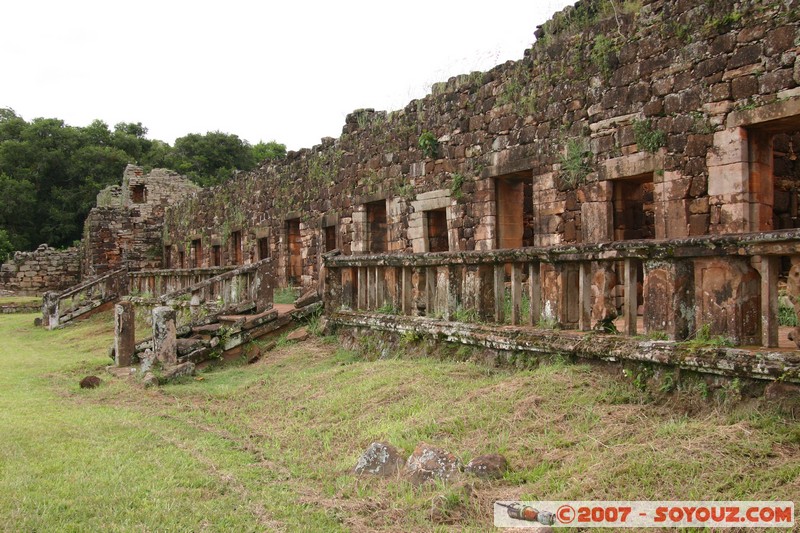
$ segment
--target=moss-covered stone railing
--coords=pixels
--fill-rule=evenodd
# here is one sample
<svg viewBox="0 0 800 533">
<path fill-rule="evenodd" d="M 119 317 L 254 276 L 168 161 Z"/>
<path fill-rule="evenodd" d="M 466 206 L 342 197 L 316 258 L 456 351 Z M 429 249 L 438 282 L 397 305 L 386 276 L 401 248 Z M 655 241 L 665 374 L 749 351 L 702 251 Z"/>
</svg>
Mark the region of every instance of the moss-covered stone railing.
<svg viewBox="0 0 800 533">
<path fill-rule="evenodd" d="M 49 329 L 53 329 L 90 312 L 109 302 L 113 302 L 128 293 L 128 269 L 122 268 L 105 274 L 97 278 L 90 279 L 64 291 L 58 292 L 53 291 L 45 293 L 42 305 L 43 325 Z"/>
<path fill-rule="evenodd" d="M 130 273 L 129 277 L 130 295 L 146 298 L 159 298 L 167 294 L 179 291 L 232 271 L 236 270 L 236 267 L 212 267 L 210 268 L 174 269 L 145 270 Z"/>
<path fill-rule="evenodd" d="M 132 285 L 150 288 L 159 288 L 176 287 L 172 291 L 155 295 L 148 292 L 139 293 L 132 290 L 128 300 L 133 302 L 139 314 L 144 317 L 148 317 L 153 307 L 168 305 L 176 310 L 179 325 L 185 325 L 199 319 L 207 319 L 222 313 L 240 313 L 254 311 L 260 313 L 271 308 L 273 304 L 274 278 L 272 260 L 265 259 L 256 263 L 232 268 L 214 268 L 179 270 L 166 270 L 137 272 L 131 277 L 140 283 Z M 189 280 L 194 282 L 186 285 Z"/>
<path fill-rule="evenodd" d="M 341 309 L 440 318 L 450 321 L 545 325 L 584 330 L 612 324 L 621 306 L 622 334 L 636 335 L 640 318 L 646 334 L 674 340 L 688 339 L 699 333 L 723 337 L 734 344 L 759 344 L 770 347 L 778 346 L 778 283 L 782 265 L 787 266 L 792 256 L 800 255 L 800 230 L 779 231 L 666 240 L 647 240 L 483 251 L 343 256 L 334 251 L 325 255 L 325 309 L 332 314 Z"/>
</svg>

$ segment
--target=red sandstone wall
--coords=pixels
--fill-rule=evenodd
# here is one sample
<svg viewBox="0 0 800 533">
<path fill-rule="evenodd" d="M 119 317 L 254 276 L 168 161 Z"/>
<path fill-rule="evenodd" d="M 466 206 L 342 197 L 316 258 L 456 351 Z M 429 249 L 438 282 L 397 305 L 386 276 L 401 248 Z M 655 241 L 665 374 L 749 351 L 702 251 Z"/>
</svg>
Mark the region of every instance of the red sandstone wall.
<svg viewBox="0 0 800 533">
<path fill-rule="evenodd" d="M 763 136 L 769 113 L 800 116 L 799 0 L 778 3 L 686 0 L 623 4 L 616 14 L 602 11 L 603 2 L 585 2 L 558 15 L 537 33 L 538 40 L 521 61 L 504 63 L 491 71 L 456 77 L 434 87 L 432 94 L 390 114 L 363 109 L 349 115 L 339 139 L 324 139 L 321 145 L 288 154 L 286 160 L 238 177 L 224 185 L 188 198 L 167 212 L 164 234 L 166 248 L 189 255 L 190 240 L 201 239 L 207 252 L 216 243 L 223 251 L 223 264 L 231 263 L 230 234 L 241 230 L 245 263 L 257 259 L 257 239 L 266 238 L 279 265 L 288 265 L 287 219 L 300 219 L 304 284 L 316 277 L 324 225 L 334 221 L 339 245 L 345 253 L 366 253 L 369 225 L 365 203 L 386 201 L 388 249 L 392 252 L 422 251 L 426 229 L 421 210 L 447 208 L 449 247 L 456 250 L 489 250 L 498 246 L 497 178 L 514 176 L 532 182 L 532 238 L 534 245 L 608 241 L 623 233 L 615 232 L 614 196 L 620 180 L 645 178 L 652 203 L 648 209 L 650 233 L 657 238 L 771 229 L 775 201 L 761 180 L 751 178 L 747 147 Z M 439 141 L 435 154 L 425 153 L 417 142 L 427 130 Z M 790 138 L 800 131 L 800 120 L 790 119 L 782 124 Z M 774 160 L 788 161 L 788 146 Z"/>
</svg>

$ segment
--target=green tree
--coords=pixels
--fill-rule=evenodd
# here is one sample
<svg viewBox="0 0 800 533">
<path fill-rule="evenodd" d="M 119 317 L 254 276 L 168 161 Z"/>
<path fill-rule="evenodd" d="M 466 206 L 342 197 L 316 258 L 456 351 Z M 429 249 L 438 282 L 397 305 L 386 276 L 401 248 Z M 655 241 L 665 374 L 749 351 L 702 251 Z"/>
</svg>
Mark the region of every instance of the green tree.
<svg viewBox="0 0 800 533">
<path fill-rule="evenodd" d="M 258 164 L 266 160 L 272 160 L 281 159 L 286 156 L 286 146 L 273 140 L 266 143 L 261 141 L 252 147 L 253 157 L 256 164 Z"/>
<path fill-rule="evenodd" d="M 0 198 L 4 198 L 0 205 L 0 228 L 3 228 L 5 237 L 14 250 L 24 250 L 39 243 L 30 241 L 36 231 L 37 198 L 35 185 L 26 180 L 17 180 L 5 174 L 0 174 Z"/>
<path fill-rule="evenodd" d="M 95 203 L 97 193 L 107 185 L 119 183 L 125 164 L 133 163 L 148 167 L 167 167 L 186 175 L 202 185 L 212 185 L 228 180 L 237 170 L 250 170 L 261 160 L 285 157 L 285 146 L 274 141 L 251 146 L 237 136 L 220 132 L 188 135 L 177 140 L 174 148 L 163 141 L 146 139 L 148 130 L 140 122 L 132 123 L 120 122 L 111 130 L 105 122 L 97 119 L 85 127 L 73 127 L 56 118 L 36 118 L 28 122 L 9 108 L 0 108 L 0 198 L 0 230 L 12 249 L 22 250 L 31 249 L 41 243 L 57 246 L 68 246 L 81 237 L 83 220 Z"/>
<path fill-rule="evenodd" d="M 228 179 L 238 170 L 249 170 L 256 166 L 251 146 L 236 135 L 216 131 L 203 134 L 192 134 L 176 139 L 172 156 L 170 161 L 172 169 L 190 177 L 199 184 L 206 186 L 218 184 Z"/>
<path fill-rule="evenodd" d="M 14 250 L 14 248 L 10 241 L 10 240 L 6 231 L 0 228 L 0 263 L 6 262 L 11 255 Z"/>
</svg>

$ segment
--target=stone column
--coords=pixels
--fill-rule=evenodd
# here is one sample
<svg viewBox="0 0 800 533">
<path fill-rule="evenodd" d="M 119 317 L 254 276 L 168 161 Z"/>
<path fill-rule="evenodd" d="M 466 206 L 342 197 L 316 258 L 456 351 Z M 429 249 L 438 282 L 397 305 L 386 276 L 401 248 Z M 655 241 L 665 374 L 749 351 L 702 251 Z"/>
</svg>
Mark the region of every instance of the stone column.
<svg viewBox="0 0 800 533">
<path fill-rule="evenodd" d="M 695 330 L 694 322 L 695 297 L 694 282 L 694 267 L 691 260 L 648 260 L 644 266 L 643 294 L 644 304 L 644 327 L 646 333 L 664 332 L 670 340 L 685 340 Z"/>
<path fill-rule="evenodd" d="M 578 304 L 579 318 L 578 329 L 582 331 L 586 331 L 590 330 L 592 326 L 591 321 L 592 301 L 591 303 L 592 287 L 592 273 L 591 262 L 584 261 L 579 264 L 579 289 Z"/>
<path fill-rule="evenodd" d="M 156 307 L 153 311 L 153 340 L 155 359 L 161 362 L 163 367 L 169 367 L 177 365 L 177 352 L 175 311 L 170 307 L 162 306 Z"/>
<path fill-rule="evenodd" d="M 539 262 L 533 262 L 529 264 L 529 271 L 528 278 L 529 284 L 528 288 L 529 292 L 529 303 L 530 307 L 529 314 L 529 325 L 536 326 L 539 322 L 541 318 L 541 291 L 540 270 L 540 266 Z"/>
<path fill-rule="evenodd" d="M 778 281 L 780 270 L 780 256 L 760 256 L 761 286 L 761 322 L 762 346 L 767 347 L 778 347 L 779 343 L 779 328 L 778 315 L 779 311 L 778 300 Z"/>
<path fill-rule="evenodd" d="M 257 269 L 254 281 L 256 285 L 255 292 L 256 308 L 256 312 L 260 313 L 273 308 L 274 281 L 272 265 L 271 261 L 262 261 L 259 265 Z"/>
<path fill-rule="evenodd" d="M 324 296 L 324 306 L 327 313 L 331 313 L 341 310 L 343 299 L 342 276 L 342 269 L 338 268 L 325 267 L 325 282 L 323 294 Z"/>
<path fill-rule="evenodd" d="M 638 304 L 637 291 L 638 277 L 637 264 L 635 260 L 627 257 L 624 262 L 623 280 L 624 292 L 623 315 L 624 320 L 623 327 L 623 333 L 630 336 L 635 336 L 637 333 L 637 316 Z"/>
<path fill-rule="evenodd" d="M 115 364 L 119 367 L 123 367 L 130 366 L 135 349 L 135 315 L 133 305 L 130 301 L 122 301 L 115 305 L 114 324 L 114 342 Z"/>
<path fill-rule="evenodd" d="M 511 286 L 511 325 L 519 325 L 521 320 L 522 287 L 522 281 L 523 275 L 522 270 L 524 265 L 520 263 L 512 263 Z"/>
</svg>

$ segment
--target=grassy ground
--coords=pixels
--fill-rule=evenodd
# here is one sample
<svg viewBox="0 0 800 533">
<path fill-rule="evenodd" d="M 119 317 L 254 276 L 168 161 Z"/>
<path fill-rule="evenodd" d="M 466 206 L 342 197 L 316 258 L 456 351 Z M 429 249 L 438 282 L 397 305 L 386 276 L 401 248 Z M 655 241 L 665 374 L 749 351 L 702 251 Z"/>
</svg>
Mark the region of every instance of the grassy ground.
<svg viewBox="0 0 800 533">
<path fill-rule="evenodd" d="M 30 304 L 41 304 L 43 298 L 36 296 L 4 296 L 0 298 L 0 305 L 6 305 L 15 304 L 19 305 Z"/>
<path fill-rule="evenodd" d="M 461 362 L 444 362 L 426 358 L 367 361 L 326 338 L 295 345 L 282 342 L 258 364 L 216 370 L 154 391 L 100 374 L 112 336 L 108 313 L 65 330 L 48 332 L 31 327 L 32 315 L 0 317 L 0 363 L 0 530 L 230 530 L 391 531 L 491 529 L 492 500 L 501 499 L 559 500 L 564 499 L 797 499 L 800 494 L 800 427 L 792 420 L 757 401 L 734 405 L 702 404 L 698 395 L 678 396 L 669 404 L 655 405 L 628 379 L 585 366 L 550 363 L 528 371 L 503 371 Z M 481 453 L 505 453 L 514 469 L 502 481 L 482 482 L 467 478 L 452 484 L 415 487 L 403 480 L 360 479 L 350 473 L 361 451 L 375 440 L 388 441 L 408 452 L 423 441 L 448 449 L 466 461 Z M 76 385 L 89 372 L 107 379 L 101 389 L 82 391 Z"/>
</svg>

